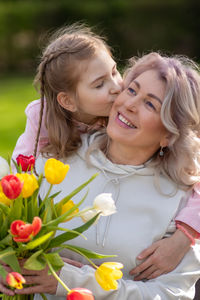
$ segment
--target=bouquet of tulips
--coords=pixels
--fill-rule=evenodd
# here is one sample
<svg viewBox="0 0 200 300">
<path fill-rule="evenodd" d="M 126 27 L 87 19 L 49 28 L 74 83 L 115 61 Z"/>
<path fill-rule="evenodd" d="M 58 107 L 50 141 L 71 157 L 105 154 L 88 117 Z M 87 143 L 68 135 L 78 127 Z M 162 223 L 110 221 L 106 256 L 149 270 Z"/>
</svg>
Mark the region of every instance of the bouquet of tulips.
<svg viewBox="0 0 200 300">
<path fill-rule="evenodd" d="M 59 255 L 59 251 L 65 247 L 84 256 L 96 268 L 95 275 L 97 282 L 106 290 L 117 289 L 117 280 L 123 276 L 120 270 L 123 266 L 118 263 L 110 262 L 104 263 L 98 267 L 91 261 L 91 258 L 100 258 L 111 257 L 92 252 L 89 250 L 67 244 L 68 241 L 75 238 L 80 235 L 92 225 L 101 215 L 106 216 L 116 212 L 116 208 L 113 200 L 110 194 L 100 194 L 95 199 L 92 207 L 80 211 L 79 207 L 83 202 L 87 194 L 76 204 L 72 201 L 72 197 L 78 193 L 92 181 L 96 176 L 96 174 L 89 179 L 54 205 L 54 200 L 59 193 L 51 195 L 52 186 L 63 181 L 69 169 L 69 165 L 66 165 L 55 159 L 51 158 L 46 161 L 44 173 L 39 176 L 35 176 L 33 172 L 35 160 L 33 156 L 28 156 L 19 155 L 17 159 L 14 163 L 17 170 L 15 176 L 10 170 L 11 168 L 5 160 L 0 158 L 0 235 L 0 275 L 4 278 L 11 289 L 21 289 L 26 282 L 21 273 L 19 260 L 23 259 L 23 268 L 33 270 L 42 270 L 48 266 L 49 273 L 54 275 L 59 282 L 64 286 L 68 293 L 67 300 L 74 299 L 85 299 L 92 300 L 94 298 L 90 290 L 76 287 L 71 290 L 61 281 L 56 272 L 64 265 L 62 258 Z M 80 217 L 84 220 L 83 225 L 75 229 L 65 229 L 59 226 L 60 223 L 66 222 L 75 217 Z M 44 178 L 50 183 L 50 187 L 43 200 L 39 194 L 40 186 Z M 18 295 L 16 299 L 32 299 L 34 295 Z M 5 265 L 8 265 L 13 271 L 8 273 L 6 270 Z M 0 295 L 6 300 L 10 296 Z M 64 233 L 56 235 L 57 230 Z M 46 295 L 42 295 L 44 299 Z"/>
</svg>

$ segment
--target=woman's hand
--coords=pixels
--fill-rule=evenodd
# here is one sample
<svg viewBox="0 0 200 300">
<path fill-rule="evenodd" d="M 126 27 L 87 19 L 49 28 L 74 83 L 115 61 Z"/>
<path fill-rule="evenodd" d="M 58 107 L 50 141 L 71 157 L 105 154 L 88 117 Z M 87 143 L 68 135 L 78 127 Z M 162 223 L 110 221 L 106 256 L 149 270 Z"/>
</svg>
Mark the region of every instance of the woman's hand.
<svg viewBox="0 0 200 300">
<path fill-rule="evenodd" d="M 134 278 L 136 281 L 144 279 L 152 279 L 169 272 L 176 268 L 176 267 L 190 248 L 191 242 L 186 236 L 186 235 L 179 230 L 177 230 L 171 237 L 160 240 L 154 243 L 149 247 L 143 251 L 138 255 L 137 259 L 144 260 L 141 264 L 136 267 L 129 272 L 130 275 L 136 275 Z"/>
<path fill-rule="evenodd" d="M 33 286 L 27 287 L 26 287 L 20 290 L 15 290 L 16 295 L 17 294 L 26 294 L 43 293 L 52 294 L 52 295 L 56 294 L 57 287 L 58 283 L 57 279 L 52 275 L 48 275 L 48 267 L 47 267 L 43 270 L 38 271 L 23 269 L 25 268 L 21 268 L 23 277 L 25 278 L 26 282 L 26 284 L 31 285 Z M 63 261 L 67 263 L 75 266 L 80 268 L 84 265 L 76 261 L 65 258 L 62 257 Z M 59 276 L 60 271 L 56 273 Z"/>
<path fill-rule="evenodd" d="M 9 296 L 13 296 L 15 295 L 14 291 L 13 291 L 10 289 L 8 287 L 5 280 L 0 276 L 0 292 Z M 12 271 L 9 267 L 10 266 L 8 266 L 1 261 L 0 262 L 0 263 L 8 273 Z"/>
<path fill-rule="evenodd" d="M 31 270 L 27 270 L 23 268 L 21 268 L 21 273 L 25 279 L 26 280 L 26 284 L 30 285 L 34 285 L 29 287 L 25 287 L 22 289 L 15 290 L 16 295 L 17 294 L 29 294 L 40 293 L 55 294 L 56 292 L 58 282 L 57 281 L 53 275 L 48 275 L 48 267 L 47 267 L 43 270 L 37 271 Z"/>
</svg>

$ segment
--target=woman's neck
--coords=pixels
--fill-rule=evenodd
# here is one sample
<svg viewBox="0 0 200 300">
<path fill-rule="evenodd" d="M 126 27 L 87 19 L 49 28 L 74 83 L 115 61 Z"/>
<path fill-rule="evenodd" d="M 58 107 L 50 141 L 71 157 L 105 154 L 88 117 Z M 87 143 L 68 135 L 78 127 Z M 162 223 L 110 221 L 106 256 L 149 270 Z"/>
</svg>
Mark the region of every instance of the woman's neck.
<svg viewBox="0 0 200 300">
<path fill-rule="evenodd" d="M 148 153 L 145 152 L 140 149 L 127 148 L 127 146 L 116 143 L 112 141 L 110 141 L 108 147 L 106 155 L 110 161 L 111 160 L 114 163 L 118 164 L 127 165 L 135 165 L 135 166 L 143 164 L 151 158 L 151 154 L 150 156 L 148 151 Z"/>
</svg>

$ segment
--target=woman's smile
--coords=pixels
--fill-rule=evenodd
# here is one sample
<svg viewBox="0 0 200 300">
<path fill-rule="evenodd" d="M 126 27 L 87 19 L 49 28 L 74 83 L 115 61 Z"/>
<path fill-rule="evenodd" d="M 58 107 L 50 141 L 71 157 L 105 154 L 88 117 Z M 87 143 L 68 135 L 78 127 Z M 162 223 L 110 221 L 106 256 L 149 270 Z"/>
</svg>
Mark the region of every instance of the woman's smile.
<svg viewBox="0 0 200 300">
<path fill-rule="evenodd" d="M 134 125 L 133 124 L 130 120 L 128 120 L 125 116 L 118 112 L 116 119 L 116 122 L 121 126 L 127 128 L 135 129 L 138 128 Z"/>
</svg>

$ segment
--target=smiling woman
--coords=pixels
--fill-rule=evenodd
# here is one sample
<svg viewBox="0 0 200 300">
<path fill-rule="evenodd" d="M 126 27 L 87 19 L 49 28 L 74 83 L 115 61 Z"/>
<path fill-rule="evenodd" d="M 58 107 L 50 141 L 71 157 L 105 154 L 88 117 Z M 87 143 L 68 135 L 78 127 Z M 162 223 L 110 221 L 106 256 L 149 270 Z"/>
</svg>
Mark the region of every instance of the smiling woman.
<svg viewBox="0 0 200 300">
<path fill-rule="evenodd" d="M 166 147 L 168 144 L 168 138 L 169 134 L 161 121 L 160 112 L 166 89 L 166 84 L 164 80 L 159 77 L 159 72 L 156 70 L 147 70 L 141 74 L 134 80 L 130 84 L 117 98 L 111 110 L 107 131 L 112 141 L 110 148 L 110 153 L 114 158 L 114 162 L 120 159 L 123 164 L 129 164 L 138 165 L 146 161 L 161 147 Z M 118 151 L 115 150 L 120 148 L 120 155 L 118 158 L 117 155 Z M 126 159 L 126 161 L 122 161 L 121 151 L 123 151 L 123 160 Z"/>
</svg>

